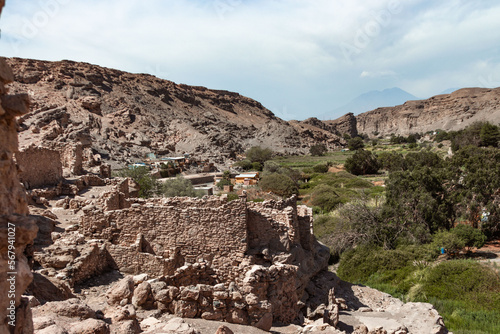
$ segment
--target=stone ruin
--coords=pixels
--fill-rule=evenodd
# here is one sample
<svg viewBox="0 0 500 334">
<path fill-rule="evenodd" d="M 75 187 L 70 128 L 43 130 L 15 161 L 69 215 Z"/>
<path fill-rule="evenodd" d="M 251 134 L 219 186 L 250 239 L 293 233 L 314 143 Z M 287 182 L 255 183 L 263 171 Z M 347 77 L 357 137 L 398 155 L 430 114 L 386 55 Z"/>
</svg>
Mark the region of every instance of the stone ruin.
<svg viewBox="0 0 500 334">
<path fill-rule="evenodd" d="M 13 74 L 3 58 L 0 58 L 0 191 L 0 269 L 0 326 L 0 334 L 9 333 L 33 333 L 32 318 L 28 298 L 21 297 L 33 278 L 28 260 L 31 256 L 29 248 L 37 234 L 38 229 L 34 219 L 28 215 L 28 207 L 24 190 L 19 181 L 17 167 L 12 156 L 18 149 L 16 117 L 28 112 L 29 104 L 28 94 L 8 95 L 6 85 L 14 80 Z M 5 1 L 0 0 L 0 15 Z M 15 323 L 15 329 L 11 324 Z"/>
<path fill-rule="evenodd" d="M 305 314 L 301 313 L 310 303 L 304 293 L 310 279 L 328 267 L 329 249 L 318 243 L 312 233 L 312 210 L 304 206 L 297 206 L 295 197 L 283 201 L 247 202 L 245 197 L 231 202 L 224 197 L 149 199 L 129 198 L 128 181 L 117 184 L 112 192 L 106 193 L 92 203 L 72 203 L 84 212 L 76 229 L 39 252 L 35 252 L 35 260 L 44 267 L 48 275 L 71 288 L 109 269 L 117 269 L 122 273 L 131 275 L 117 284 L 123 286 L 110 289 L 107 302 L 112 305 L 126 305 L 130 303 L 139 308 L 153 308 L 169 312 L 181 317 L 215 320 L 255 326 L 268 331 L 273 323 L 303 322 Z M 142 275 L 150 279 L 133 289 L 132 275 Z M 339 317 L 333 311 L 332 318 Z M 124 289 L 130 292 L 123 294 Z"/>
</svg>

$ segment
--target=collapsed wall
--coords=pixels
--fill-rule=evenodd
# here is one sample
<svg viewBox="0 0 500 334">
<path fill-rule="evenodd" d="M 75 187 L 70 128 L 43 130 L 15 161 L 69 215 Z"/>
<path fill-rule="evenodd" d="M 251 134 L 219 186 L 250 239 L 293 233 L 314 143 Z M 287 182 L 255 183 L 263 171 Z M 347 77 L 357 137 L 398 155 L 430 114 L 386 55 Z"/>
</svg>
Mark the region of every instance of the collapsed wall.
<svg viewBox="0 0 500 334">
<path fill-rule="evenodd" d="M 24 191 L 19 182 L 17 167 L 13 159 L 13 155 L 18 149 L 16 117 L 28 112 L 29 100 L 27 94 L 8 95 L 5 85 L 13 81 L 14 77 L 12 72 L 3 58 L 0 58 L 0 190 L 0 269 L 0 325 L 0 334 L 13 332 L 18 333 L 29 333 L 33 331 L 31 312 L 27 298 L 21 297 L 33 278 L 26 254 L 26 249 L 33 241 L 36 236 L 38 229 L 33 219 L 28 216 L 28 208 Z M 0 14 L 5 1 L 0 0 Z"/>
<path fill-rule="evenodd" d="M 225 197 L 212 196 L 201 199 L 192 198 L 144 199 L 128 199 L 129 204 L 112 211 L 105 205 L 91 205 L 83 208 L 84 214 L 81 219 L 79 232 L 88 240 L 102 240 L 109 254 L 110 265 L 127 274 L 146 274 L 150 277 L 160 278 L 170 289 L 187 289 L 197 296 L 204 295 L 205 299 L 189 299 L 188 308 L 181 293 L 169 299 L 173 313 L 183 316 L 196 317 L 255 325 L 265 329 L 261 322 L 270 323 L 274 322 L 290 323 L 300 317 L 304 290 L 312 277 L 326 268 L 329 255 L 328 249 L 317 242 L 312 233 L 312 210 L 303 206 L 297 206 L 296 197 L 281 201 L 266 201 L 262 203 L 247 202 L 245 198 L 229 202 Z"/>
<path fill-rule="evenodd" d="M 61 156 L 59 151 L 37 146 L 29 146 L 16 153 L 15 158 L 20 170 L 19 178 L 24 185 L 28 189 L 38 188 L 43 186 L 56 185 L 63 179 L 63 167 L 61 161 Z"/>
</svg>

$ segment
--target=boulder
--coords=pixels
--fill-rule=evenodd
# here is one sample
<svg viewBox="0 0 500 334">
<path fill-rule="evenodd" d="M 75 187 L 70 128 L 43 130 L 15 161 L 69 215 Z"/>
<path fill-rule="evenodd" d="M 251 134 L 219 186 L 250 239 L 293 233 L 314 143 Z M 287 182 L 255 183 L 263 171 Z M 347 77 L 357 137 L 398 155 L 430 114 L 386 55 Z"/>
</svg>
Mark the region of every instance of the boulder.
<svg viewBox="0 0 500 334">
<path fill-rule="evenodd" d="M 124 299 L 126 302 L 126 304 L 130 303 L 133 295 L 134 289 L 134 282 L 132 276 L 128 276 L 115 283 L 110 287 L 106 293 L 106 297 L 108 305 L 119 305 Z"/>
</svg>

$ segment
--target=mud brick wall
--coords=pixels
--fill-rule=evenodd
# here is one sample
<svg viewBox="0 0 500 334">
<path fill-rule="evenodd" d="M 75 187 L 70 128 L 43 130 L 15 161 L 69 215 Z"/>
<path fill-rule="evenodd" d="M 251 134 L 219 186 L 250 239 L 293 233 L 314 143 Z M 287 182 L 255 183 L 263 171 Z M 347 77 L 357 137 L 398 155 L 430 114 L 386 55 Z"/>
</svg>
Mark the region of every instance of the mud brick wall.
<svg viewBox="0 0 500 334">
<path fill-rule="evenodd" d="M 63 174 L 60 152 L 58 151 L 40 147 L 29 147 L 15 154 L 15 157 L 21 171 L 20 175 L 21 182 L 28 185 L 30 189 L 57 184 L 62 180 Z"/>
<path fill-rule="evenodd" d="M 227 202 L 216 197 L 206 199 L 184 198 L 174 198 L 135 203 L 130 208 L 110 211 L 95 210 L 84 215 L 81 225 L 82 232 L 87 238 L 108 240 L 111 244 L 110 253 L 119 268 L 127 268 L 129 272 L 139 272 L 162 273 L 162 275 L 172 275 L 175 268 L 185 263 L 193 263 L 202 259 L 210 263 L 216 270 L 218 276 L 230 279 L 237 276 L 237 269 L 248 247 L 246 212 L 246 203 L 239 201 Z M 137 256 L 129 255 L 134 250 Z"/>
</svg>

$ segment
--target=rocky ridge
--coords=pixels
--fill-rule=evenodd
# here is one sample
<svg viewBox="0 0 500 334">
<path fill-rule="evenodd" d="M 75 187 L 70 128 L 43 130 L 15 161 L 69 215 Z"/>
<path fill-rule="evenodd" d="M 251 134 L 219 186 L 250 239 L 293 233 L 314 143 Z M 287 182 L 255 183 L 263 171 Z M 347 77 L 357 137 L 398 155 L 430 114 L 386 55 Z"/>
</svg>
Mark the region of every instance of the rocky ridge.
<svg viewBox="0 0 500 334">
<path fill-rule="evenodd" d="M 500 124 L 500 88 L 489 89 L 485 88 L 464 88 L 449 94 L 437 95 L 425 100 L 408 101 L 402 105 L 380 108 L 360 114 L 356 116 L 357 126 L 357 131 L 373 137 L 380 136 L 386 136 L 391 134 L 402 135 L 431 131 L 440 129 L 448 131 L 462 129 L 478 121 L 488 121 L 495 124 Z"/>
<path fill-rule="evenodd" d="M 32 100 L 32 106 L 29 113 L 20 119 L 21 131 L 19 135 L 21 147 L 32 144 L 46 146 L 63 145 L 67 143 L 81 143 L 84 148 L 90 147 L 94 154 L 100 154 L 103 159 L 119 163 L 138 161 L 151 152 L 161 155 L 178 155 L 185 152 L 215 160 L 233 158 L 252 146 L 260 145 L 282 153 L 305 153 L 311 145 L 323 142 L 331 149 L 343 145 L 343 139 L 330 129 L 316 129 L 320 137 L 299 126 L 294 126 L 278 118 L 258 102 L 237 93 L 178 84 L 146 74 L 133 74 L 89 64 L 69 61 L 50 62 L 28 59 L 12 58 L 6 60 L 15 70 L 15 81 L 11 86 L 12 91 L 28 91 Z"/>
</svg>

